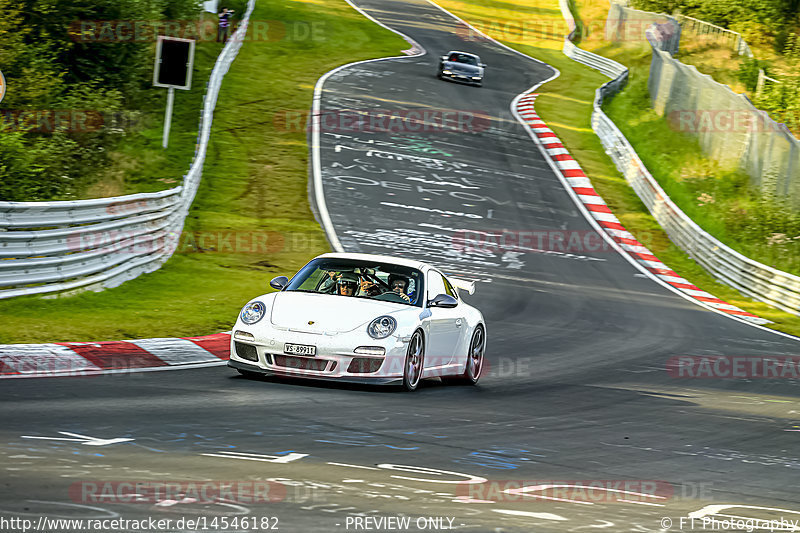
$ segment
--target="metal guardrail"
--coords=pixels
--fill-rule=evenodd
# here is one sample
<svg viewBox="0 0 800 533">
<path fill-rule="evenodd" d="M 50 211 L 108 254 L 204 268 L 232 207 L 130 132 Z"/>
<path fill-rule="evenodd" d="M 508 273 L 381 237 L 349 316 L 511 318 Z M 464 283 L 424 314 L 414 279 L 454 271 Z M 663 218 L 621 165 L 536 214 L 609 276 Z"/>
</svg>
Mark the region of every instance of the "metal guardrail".
<svg viewBox="0 0 800 533">
<path fill-rule="evenodd" d="M 611 78 L 617 78 L 624 74 L 627 81 L 628 69 L 617 62 L 590 52 L 585 51 L 577 47 L 572 41 L 575 35 L 577 28 L 575 20 L 570 11 L 567 0 L 559 0 L 560 7 L 569 29 L 569 33 L 564 39 L 564 44 L 562 50 L 565 55 L 576 61 L 592 68 Z"/>
<path fill-rule="evenodd" d="M 773 268 L 748 258 L 719 241 L 694 223 L 669 197 L 649 172 L 629 142 L 613 122 L 602 110 L 603 99 L 619 91 L 627 79 L 628 69 L 616 62 L 579 49 L 574 44 L 566 45 L 574 33 L 575 23 L 566 0 L 559 0 L 562 13 L 571 31 L 565 40 L 564 53 L 573 60 L 600 71 L 613 79 L 597 89 L 594 101 L 591 123 L 593 129 L 600 139 L 606 152 L 671 240 L 720 281 L 755 299 L 792 314 L 800 315 L 800 277 Z M 601 64 L 605 72 L 596 66 Z"/>
<path fill-rule="evenodd" d="M 158 192 L 88 200 L 44 202 L 0 202 L 0 299 L 22 296 L 70 291 L 97 290 L 116 286 L 128 280 L 158 269 L 175 252 L 184 222 L 197 191 L 201 179 L 215 107 L 222 81 L 243 43 L 255 0 L 249 0 L 246 12 L 217 59 L 208 82 L 201 115 L 197 146 L 191 166 L 181 186 Z"/>
</svg>

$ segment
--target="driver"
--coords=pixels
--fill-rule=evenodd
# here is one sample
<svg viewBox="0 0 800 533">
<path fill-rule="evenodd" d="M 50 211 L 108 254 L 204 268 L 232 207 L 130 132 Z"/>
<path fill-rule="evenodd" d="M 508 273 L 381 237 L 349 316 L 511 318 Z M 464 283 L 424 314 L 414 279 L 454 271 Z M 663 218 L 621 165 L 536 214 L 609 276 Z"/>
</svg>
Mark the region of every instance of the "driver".
<svg viewBox="0 0 800 533">
<path fill-rule="evenodd" d="M 336 283 L 337 285 L 337 294 L 345 296 L 354 296 L 358 285 L 358 278 L 354 274 L 348 273 L 343 273 L 338 279 Z"/>
<path fill-rule="evenodd" d="M 407 277 L 397 274 L 390 274 L 388 278 L 388 283 L 391 291 L 397 294 L 407 301 L 410 301 L 410 297 L 406 292 L 409 286 L 409 280 Z"/>
</svg>

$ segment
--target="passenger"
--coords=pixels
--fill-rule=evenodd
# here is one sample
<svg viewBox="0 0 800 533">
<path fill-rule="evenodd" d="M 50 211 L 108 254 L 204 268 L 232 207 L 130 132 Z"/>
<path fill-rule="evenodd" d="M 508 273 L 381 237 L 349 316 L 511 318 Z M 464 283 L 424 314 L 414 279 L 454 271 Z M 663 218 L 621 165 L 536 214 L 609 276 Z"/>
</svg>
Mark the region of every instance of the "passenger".
<svg viewBox="0 0 800 533">
<path fill-rule="evenodd" d="M 354 274 L 348 273 L 343 273 L 337 281 L 337 294 L 345 296 L 354 296 L 358 285 L 358 278 Z"/>
<path fill-rule="evenodd" d="M 338 288 L 337 281 L 341 275 L 341 272 L 331 271 L 327 271 L 327 278 L 323 280 L 319 287 L 318 291 L 322 293 L 333 294 L 338 293 Z"/>
</svg>

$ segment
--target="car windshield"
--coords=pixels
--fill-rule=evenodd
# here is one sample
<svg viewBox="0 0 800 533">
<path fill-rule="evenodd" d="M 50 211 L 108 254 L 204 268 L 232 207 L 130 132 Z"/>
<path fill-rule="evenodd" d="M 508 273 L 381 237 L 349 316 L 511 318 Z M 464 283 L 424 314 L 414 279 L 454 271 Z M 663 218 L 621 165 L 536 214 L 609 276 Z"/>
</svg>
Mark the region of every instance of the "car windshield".
<svg viewBox="0 0 800 533">
<path fill-rule="evenodd" d="M 283 291 L 309 292 L 342 297 L 354 297 L 399 303 L 421 307 L 423 300 L 422 273 L 416 269 L 404 266 L 368 261 L 319 258 L 310 262 L 294 276 Z"/>
<path fill-rule="evenodd" d="M 464 54 L 458 53 L 450 54 L 449 61 L 452 62 L 456 62 L 476 66 L 478 65 L 478 60 L 475 56 Z"/>
</svg>

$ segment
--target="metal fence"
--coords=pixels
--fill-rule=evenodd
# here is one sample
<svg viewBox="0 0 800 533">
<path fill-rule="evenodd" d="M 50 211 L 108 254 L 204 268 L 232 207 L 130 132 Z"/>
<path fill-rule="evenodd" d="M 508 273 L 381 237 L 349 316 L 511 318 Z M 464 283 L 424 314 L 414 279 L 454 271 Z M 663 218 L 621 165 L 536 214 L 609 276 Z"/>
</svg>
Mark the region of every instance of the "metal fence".
<svg viewBox="0 0 800 533">
<path fill-rule="evenodd" d="M 759 98 L 765 86 L 766 82 L 775 83 L 781 83 L 781 81 L 777 79 L 767 76 L 765 71 L 763 68 L 759 68 L 758 73 L 757 84 L 754 93 L 755 98 Z"/>
<path fill-rule="evenodd" d="M 249 0 L 247 9 L 238 27 L 218 57 L 209 79 L 203 103 L 195 155 L 181 186 L 158 192 L 88 200 L 43 202 L 0 202 L 0 299 L 29 295 L 102 289 L 116 286 L 139 275 L 156 270 L 174 253 L 187 215 L 201 180 L 215 106 L 222 81 L 243 43 L 255 0 Z"/>
<path fill-rule="evenodd" d="M 766 112 L 758 110 L 745 95 L 735 93 L 727 86 L 714 81 L 710 76 L 700 73 L 694 66 L 682 64 L 663 51 L 653 50 L 648 86 L 654 109 L 659 115 L 665 116 L 675 128 L 697 137 L 705 153 L 711 158 L 727 165 L 736 165 L 748 173 L 752 184 L 768 194 L 787 199 L 795 208 L 800 209 L 800 143 L 786 126 L 771 119 Z"/>
<path fill-rule="evenodd" d="M 618 42 L 639 42 L 643 43 L 647 40 L 660 49 L 674 54 L 678 52 L 681 34 L 681 26 L 676 19 L 668 15 L 631 9 L 616 2 L 611 2 L 605 28 L 605 36 L 606 40 Z M 653 30 L 646 35 L 646 29 Z"/>
<path fill-rule="evenodd" d="M 739 33 L 695 18 L 680 14 L 673 15 L 681 25 L 684 31 L 688 31 L 701 38 L 721 42 L 730 46 L 739 55 L 744 55 L 752 58 L 753 54 L 749 46 Z"/>
<path fill-rule="evenodd" d="M 592 128 L 600 139 L 606 151 L 625 178 L 672 241 L 700 264 L 717 279 L 751 297 L 793 314 L 800 315 L 800 277 L 783 272 L 745 257 L 716 239 L 694 223 L 668 196 L 649 172 L 629 142 L 602 109 L 603 100 L 619 91 L 628 75 L 627 69 L 620 64 L 565 44 L 564 53 L 574 60 L 593 68 L 602 63 L 609 77 L 616 77 L 597 89 L 593 105 Z M 560 0 L 561 11 L 571 30 L 567 40 L 571 37 L 575 26 L 566 0 Z M 654 55 L 674 61 L 668 53 L 655 50 Z M 614 69 L 608 62 L 617 63 Z"/>
</svg>

